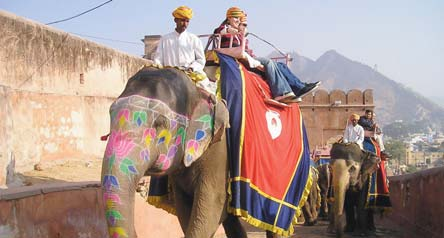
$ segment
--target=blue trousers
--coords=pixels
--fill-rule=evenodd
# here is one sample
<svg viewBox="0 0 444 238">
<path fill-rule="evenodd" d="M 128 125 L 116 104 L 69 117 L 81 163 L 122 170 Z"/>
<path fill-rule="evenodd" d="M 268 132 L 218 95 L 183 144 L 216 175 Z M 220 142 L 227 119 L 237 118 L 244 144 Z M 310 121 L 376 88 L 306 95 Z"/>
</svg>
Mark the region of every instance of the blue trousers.
<svg viewBox="0 0 444 238">
<path fill-rule="evenodd" d="M 306 85 L 298 79 L 289 69 L 286 64 L 280 62 L 276 62 L 272 60 L 265 58 L 257 58 L 257 60 L 261 62 L 265 69 L 265 76 L 270 88 L 273 98 L 283 95 L 290 92 L 296 92 Z"/>
<path fill-rule="evenodd" d="M 287 65 L 281 62 L 276 62 L 277 66 L 281 72 L 285 77 L 293 92 L 296 93 L 301 89 L 305 87 L 305 83 L 304 83 L 295 75 L 291 72 Z"/>
</svg>

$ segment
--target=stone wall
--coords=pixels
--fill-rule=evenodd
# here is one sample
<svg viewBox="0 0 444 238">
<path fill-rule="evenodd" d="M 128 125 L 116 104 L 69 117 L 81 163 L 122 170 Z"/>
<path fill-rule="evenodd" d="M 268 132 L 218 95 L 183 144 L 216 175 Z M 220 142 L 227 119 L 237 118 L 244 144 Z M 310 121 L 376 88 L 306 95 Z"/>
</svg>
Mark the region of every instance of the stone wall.
<svg viewBox="0 0 444 238">
<path fill-rule="evenodd" d="M 20 172 L 32 169 L 34 164 L 60 159 L 95 157 L 100 158 L 103 154 L 105 143 L 98 139 L 109 131 L 108 109 L 110 105 L 123 89 L 128 78 L 149 61 L 117 51 L 38 23 L 21 18 L 0 10 L 0 82 L 0 186 L 5 185 L 13 172 Z"/>
<path fill-rule="evenodd" d="M 340 90 L 333 90 L 330 93 L 324 90 L 319 90 L 314 93 L 314 95 L 306 95 L 303 100 L 299 105 L 303 114 L 304 122 L 306 127 L 309 140 L 310 148 L 323 145 L 328 141 L 343 135 L 343 132 L 346 126 L 347 120 L 351 113 L 356 113 L 360 115 L 364 114 L 365 110 L 369 109 L 374 110 L 373 97 L 372 89 L 368 89 L 362 92 L 359 90 L 351 90 L 346 93 Z"/>
<path fill-rule="evenodd" d="M 444 174 L 444 167 L 438 167 L 410 174 L 398 176 L 389 177 L 390 196 L 393 207 L 393 211 L 389 214 L 389 218 L 399 224 L 407 230 L 410 230 L 425 237 L 435 238 L 444 237 L 444 192 L 443 188 Z"/>
<path fill-rule="evenodd" d="M 83 182 L 81 183 L 63 183 L 13 188 L 6 190 L 0 190 L 0 237 L 17 238 L 43 238 L 54 237 L 87 238 L 108 237 L 100 186 L 99 182 Z M 176 217 L 146 203 L 141 196 L 136 195 L 135 204 L 135 227 L 138 237 L 151 238 L 173 238 L 184 237 Z M 225 237 L 221 226 L 216 237 Z"/>
</svg>

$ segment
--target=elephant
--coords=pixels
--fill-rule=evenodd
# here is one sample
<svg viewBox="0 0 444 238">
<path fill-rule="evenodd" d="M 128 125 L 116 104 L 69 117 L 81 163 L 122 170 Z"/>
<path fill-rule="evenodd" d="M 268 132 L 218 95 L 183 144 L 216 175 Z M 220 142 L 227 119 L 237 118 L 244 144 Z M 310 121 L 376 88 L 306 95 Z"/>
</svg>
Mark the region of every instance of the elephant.
<svg viewBox="0 0 444 238">
<path fill-rule="evenodd" d="M 312 226 L 316 224 L 317 223 L 318 213 L 317 209 L 318 210 L 320 206 L 320 189 L 318 185 L 319 172 L 318 171 L 315 167 L 310 167 L 310 173 L 312 180 L 312 185 L 307 200 L 302 208 L 303 215 L 304 217 L 304 225 L 307 226 Z"/>
<path fill-rule="evenodd" d="M 362 150 L 358 144 L 354 143 L 334 143 L 330 153 L 333 178 L 332 183 L 334 194 L 334 199 L 332 219 L 328 228 L 330 232 L 334 230 L 336 233 L 336 237 L 343 237 L 344 228 L 343 217 L 344 204 L 345 202 L 346 218 L 347 224 L 346 231 L 364 232 L 368 233 L 368 223 L 367 225 L 368 212 L 365 208 L 365 200 L 368 190 L 368 180 L 370 175 L 375 171 L 376 167 L 380 160 L 374 153 Z M 355 224 L 355 208 L 356 206 L 357 224 Z"/>
<path fill-rule="evenodd" d="M 331 211 L 330 204 L 328 201 L 328 192 L 331 185 L 331 169 L 329 164 L 325 164 L 318 166 L 317 169 L 319 173 L 318 183 L 320 190 L 321 202 L 319 214 L 319 217 L 324 219 L 328 219 L 328 216 L 330 209 Z"/>
<path fill-rule="evenodd" d="M 223 102 L 198 89 L 183 71 L 173 68 L 160 69 L 146 66 L 129 79 L 124 90 L 110 108 L 111 123 L 109 136 L 103 161 L 101 179 L 105 213 L 110 237 L 136 237 L 134 226 L 134 208 L 135 192 L 140 178 L 145 175 L 166 175 L 170 176 L 175 199 L 176 212 L 182 229 L 186 238 L 195 238 L 212 237 L 222 221 L 228 237 L 246 237 L 246 234 L 236 217 L 228 216 L 226 211 L 228 167 L 225 130 L 228 126 L 228 112 Z"/>
</svg>

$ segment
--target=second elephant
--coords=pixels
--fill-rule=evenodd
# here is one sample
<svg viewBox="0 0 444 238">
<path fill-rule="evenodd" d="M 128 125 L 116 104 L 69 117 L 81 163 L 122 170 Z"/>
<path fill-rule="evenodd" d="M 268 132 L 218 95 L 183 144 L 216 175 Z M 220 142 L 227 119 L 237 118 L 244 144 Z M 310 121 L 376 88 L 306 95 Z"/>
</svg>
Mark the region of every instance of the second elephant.
<svg viewBox="0 0 444 238">
<path fill-rule="evenodd" d="M 347 230 L 364 231 L 368 228 L 367 223 L 368 211 L 364 208 L 367 191 L 364 187 L 367 187 L 369 175 L 375 171 L 377 164 L 380 160 L 374 153 L 362 150 L 357 143 L 334 143 L 330 153 L 333 178 L 332 183 L 334 194 L 333 214 L 332 215 L 333 221 L 330 221 L 329 230 L 335 230 L 337 238 L 343 236 L 344 227 L 343 218 L 344 203 L 347 199 L 347 226 Z M 356 206 L 357 222 L 355 225 L 355 212 L 351 208 Z"/>
</svg>

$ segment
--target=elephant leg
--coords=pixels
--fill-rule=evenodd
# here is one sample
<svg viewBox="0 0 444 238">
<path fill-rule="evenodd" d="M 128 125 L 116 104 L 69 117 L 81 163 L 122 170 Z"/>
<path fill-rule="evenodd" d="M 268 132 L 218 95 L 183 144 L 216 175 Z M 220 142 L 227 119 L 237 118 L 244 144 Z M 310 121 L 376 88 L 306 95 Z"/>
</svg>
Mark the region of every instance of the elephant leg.
<svg viewBox="0 0 444 238">
<path fill-rule="evenodd" d="M 191 216 L 193 199 L 189 196 L 178 186 L 173 182 L 174 195 L 175 199 L 176 213 L 177 216 L 181 227 L 183 232 L 185 233 L 189 224 L 189 220 Z"/>
<path fill-rule="evenodd" d="M 314 224 L 318 223 L 317 222 L 318 216 L 318 210 L 320 201 L 319 190 L 318 186 L 315 186 L 314 194 L 312 202 L 313 202 L 311 207 L 311 211 L 313 219 Z"/>
<path fill-rule="evenodd" d="M 305 222 L 304 223 L 305 226 L 312 226 L 314 225 L 314 221 L 310 202 L 310 196 L 312 195 L 309 195 L 309 197 L 306 202 L 302 208 L 302 210 Z"/>
<path fill-rule="evenodd" d="M 359 232 L 360 234 L 369 235 L 371 232 L 376 230 L 375 226 L 374 228 L 373 212 L 371 209 L 367 209 L 365 208 L 366 198 L 367 200 L 368 183 L 365 183 L 362 190 L 360 191 L 360 195 L 358 205 L 358 216 Z"/>
<path fill-rule="evenodd" d="M 193 206 L 186 231 L 185 233 L 185 237 L 190 238 L 208 238 L 213 236 L 216 231 L 218 227 L 222 222 L 226 215 L 225 207 L 226 193 L 220 194 L 214 193 L 210 187 L 203 186 L 203 188 L 197 188 L 194 195 Z"/>
<path fill-rule="evenodd" d="M 355 215 L 356 217 L 355 211 L 356 211 L 355 207 L 357 206 L 357 200 L 356 193 L 349 190 L 346 193 L 344 207 L 346 215 L 346 223 L 345 232 L 352 232 L 355 230 L 356 226 L 356 222 Z"/>
<path fill-rule="evenodd" d="M 283 238 L 285 237 L 276 234 L 272 232 L 267 230 L 266 233 L 266 238 Z"/>
<path fill-rule="evenodd" d="M 225 219 L 227 215 L 226 209 L 227 203 L 227 183 L 228 173 L 227 175 L 228 165 L 227 160 L 221 158 L 226 158 L 226 144 L 224 140 L 211 145 L 211 146 L 199 160 L 201 160 L 195 165 L 198 171 L 195 179 L 191 183 L 193 184 L 194 190 L 192 194 L 193 199 L 192 208 L 186 232 L 185 233 L 185 237 L 190 238 L 204 238 L 211 237 L 216 231 L 219 226 Z"/>
<path fill-rule="evenodd" d="M 245 230 L 238 219 L 239 218 L 231 214 L 228 214 L 226 219 L 223 221 L 223 225 L 227 238 L 247 238 L 247 234 Z"/>
</svg>

